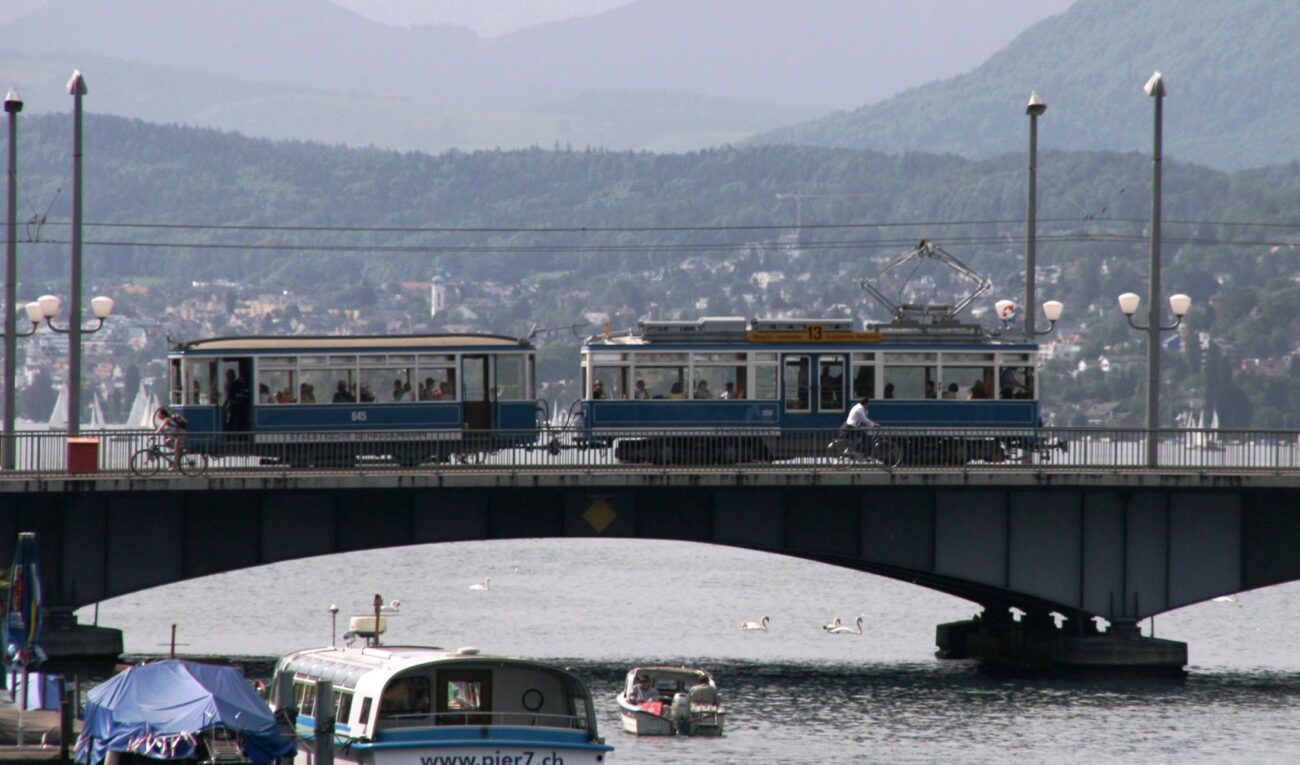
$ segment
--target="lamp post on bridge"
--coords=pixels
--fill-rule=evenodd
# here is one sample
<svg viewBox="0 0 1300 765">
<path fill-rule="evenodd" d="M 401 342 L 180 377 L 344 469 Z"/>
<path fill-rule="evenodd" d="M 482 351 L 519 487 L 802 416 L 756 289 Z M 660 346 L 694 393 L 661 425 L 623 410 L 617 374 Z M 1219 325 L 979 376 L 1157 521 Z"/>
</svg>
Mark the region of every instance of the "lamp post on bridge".
<svg viewBox="0 0 1300 765">
<path fill-rule="evenodd" d="M 16 287 L 17 275 L 16 203 L 17 187 L 17 118 L 24 105 L 16 90 L 10 90 L 4 98 L 4 110 L 8 116 L 8 150 L 6 239 L 4 306 L 4 366 L 3 443 L 0 447 L 0 469 L 14 470 L 16 459 L 16 445 L 14 440 L 16 409 L 16 368 L 17 338 L 33 334 L 35 326 L 26 332 L 20 332 L 17 325 Z"/>
<path fill-rule="evenodd" d="M 1144 92 L 1154 100 L 1152 205 L 1149 228 L 1150 234 L 1148 313 L 1146 326 L 1139 325 L 1133 318 L 1140 304 L 1140 296 L 1131 292 L 1120 295 L 1118 299 L 1120 309 L 1134 329 L 1147 332 L 1148 337 L 1147 362 L 1146 465 L 1153 468 L 1158 466 L 1159 391 L 1160 371 L 1159 367 L 1160 332 L 1176 329 L 1190 308 L 1191 297 L 1180 293 L 1169 297 L 1170 308 L 1176 319 L 1170 326 L 1161 326 L 1160 295 L 1161 258 L 1162 128 L 1162 112 L 1165 89 L 1161 73 L 1156 70 L 1144 86 Z"/>
</svg>

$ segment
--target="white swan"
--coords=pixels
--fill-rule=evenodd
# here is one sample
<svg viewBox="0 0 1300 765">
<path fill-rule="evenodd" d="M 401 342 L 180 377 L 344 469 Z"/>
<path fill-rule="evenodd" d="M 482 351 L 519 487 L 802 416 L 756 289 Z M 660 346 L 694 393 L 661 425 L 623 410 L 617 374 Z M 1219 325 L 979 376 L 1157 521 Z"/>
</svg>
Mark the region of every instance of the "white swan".
<svg viewBox="0 0 1300 765">
<path fill-rule="evenodd" d="M 822 626 L 823 630 L 829 632 L 840 627 L 841 625 L 841 620 L 839 616 L 835 616 L 833 620 L 829 623 Z"/>
<path fill-rule="evenodd" d="M 863 634 L 863 616 L 858 616 L 855 622 L 856 627 L 842 626 L 836 626 L 827 630 L 831 634 L 854 634 L 859 635 Z"/>
<path fill-rule="evenodd" d="M 1211 600 L 1214 602 L 1219 602 L 1236 603 L 1236 598 L 1232 595 L 1227 595 L 1223 596 L 1216 597 Z"/>
<path fill-rule="evenodd" d="M 755 630 L 768 631 L 769 616 L 763 616 L 760 622 L 749 621 L 740 623 L 739 629 L 744 630 Z"/>
<path fill-rule="evenodd" d="M 487 591 L 491 589 L 490 585 L 491 579 L 490 577 L 486 577 L 482 583 L 477 583 L 470 586 L 469 589 L 473 591 Z"/>
</svg>

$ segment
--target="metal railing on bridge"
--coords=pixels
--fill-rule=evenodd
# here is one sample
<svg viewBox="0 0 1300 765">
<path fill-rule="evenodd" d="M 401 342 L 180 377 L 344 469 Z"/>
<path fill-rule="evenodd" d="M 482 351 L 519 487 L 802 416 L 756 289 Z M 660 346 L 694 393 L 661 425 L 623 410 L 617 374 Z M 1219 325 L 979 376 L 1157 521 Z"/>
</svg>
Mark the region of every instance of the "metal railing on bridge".
<svg viewBox="0 0 1300 765">
<path fill-rule="evenodd" d="M 185 436 L 182 453 L 203 456 L 181 460 L 186 473 L 227 474 L 314 472 L 426 472 L 503 471 L 532 473 L 576 471 L 624 472 L 681 470 L 757 472 L 762 471 L 1052 471 L 1057 472 L 1149 470 L 1145 465 L 1146 430 L 1129 428 L 953 429 L 886 428 L 852 432 L 816 430 L 758 432 L 737 430 L 621 430 L 609 433 L 549 428 L 524 431 L 336 431 L 215 434 L 191 431 Z M 175 476 L 180 472 L 161 436 L 147 430 L 84 431 L 74 440 L 61 431 L 28 431 L 15 434 L 16 468 L 0 478 L 52 478 L 93 474 L 124 477 Z M 1171 471 L 1300 472 L 1300 431 L 1161 429 L 1153 434 L 1158 440 L 1159 469 Z"/>
</svg>

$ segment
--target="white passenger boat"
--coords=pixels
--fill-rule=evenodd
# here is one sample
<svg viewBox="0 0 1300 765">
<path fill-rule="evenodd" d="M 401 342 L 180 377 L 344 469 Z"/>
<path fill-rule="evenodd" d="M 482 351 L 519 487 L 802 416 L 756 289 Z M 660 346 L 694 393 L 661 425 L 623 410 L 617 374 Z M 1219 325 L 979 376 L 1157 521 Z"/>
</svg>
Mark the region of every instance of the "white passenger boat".
<svg viewBox="0 0 1300 765">
<path fill-rule="evenodd" d="M 317 682 L 328 680 L 334 687 L 334 760 L 359 765 L 439 765 L 457 763 L 508 765 L 566 765 L 603 763 L 614 748 L 599 738 L 589 689 L 572 673 L 530 660 L 483 655 L 471 647 L 449 652 L 436 647 L 384 646 L 314 648 L 289 654 L 278 661 L 272 681 L 272 708 L 295 714 L 300 743 L 298 765 L 312 765 L 317 746 L 315 730 L 326 722 L 314 707 Z"/>
<path fill-rule="evenodd" d="M 721 736 L 726 714 L 720 703 L 714 678 L 705 670 L 683 667 L 639 667 L 629 671 L 623 691 L 617 697 L 623 730 L 636 735 L 664 735 Z M 649 687 L 654 688 L 659 700 L 637 703 L 629 700 L 635 687 L 642 682 L 642 678 L 649 678 Z"/>
</svg>

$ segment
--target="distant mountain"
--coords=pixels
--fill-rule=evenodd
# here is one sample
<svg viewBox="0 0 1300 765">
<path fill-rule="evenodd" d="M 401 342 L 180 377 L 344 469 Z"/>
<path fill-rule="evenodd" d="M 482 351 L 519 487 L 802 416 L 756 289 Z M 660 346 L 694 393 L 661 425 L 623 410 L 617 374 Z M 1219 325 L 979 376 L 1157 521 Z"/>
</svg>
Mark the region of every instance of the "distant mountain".
<svg viewBox="0 0 1300 765">
<path fill-rule="evenodd" d="M 1037 23 L 971 73 L 918 87 L 883 102 L 763 134 L 752 139 L 756 143 L 787 143 L 900 151 L 932 151 L 979 157 L 1024 150 L 1027 130 L 1024 107 L 1031 89 L 1038 90 L 1050 106 L 1040 125 L 1040 144 L 1047 148 L 1150 150 L 1152 108 L 1141 87 L 1154 70 L 1161 70 L 1166 82 L 1164 145 L 1168 156 L 1223 168 L 1239 168 L 1300 159 L 1300 87 L 1300 45 L 1300 1 L 1294 0 L 1083 0 L 1063 14 Z"/>
<path fill-rule="evenodd" d="M 541 24 L 577 17 L 593 15 L 627 3 L 633 0 L 329 0 L 335 4 L 373 20 L 393 26 L 448 25 L 469 28 L 484 37 L 498 36 Z"/>
<path fill-rule="evenodd" d="M 20 85 L 35 108 L 67 108 L 61 89 L 38 95 L 75 64 L 95 87 L 88 108 L 128 116 L 241 130 L 257 135 L 431 151 L 567 143 L 618 148 L 692 148 L 742 139 L 754 132 L 815 116 L 827 109 L 883 97 L 902 88 L 967 68 L 1001 46 L 1018 30 L 1070 0 L 1006 0 L 989 9 L 939 0 L 922 0 L 902 5 L 884 0 L 813 0 L 795 5 L 781 0 L 639 0 L 593 16 L 549 23 L 498 38 L 480 39 L 467 29 L 425 26 L 397 28 L 372 21 L 324 0 L 197 0 L 181 3 L 164 0 L 20 0 L 24 10 L 0 18 L 0 45 L 26 57 L 0 55 L 0 80 Z M 927 40 L 923 56 L 913 41 Z"/>
</svg>

